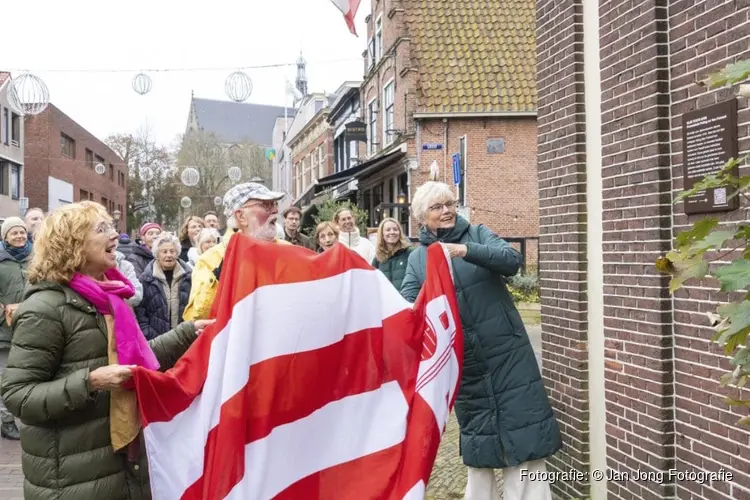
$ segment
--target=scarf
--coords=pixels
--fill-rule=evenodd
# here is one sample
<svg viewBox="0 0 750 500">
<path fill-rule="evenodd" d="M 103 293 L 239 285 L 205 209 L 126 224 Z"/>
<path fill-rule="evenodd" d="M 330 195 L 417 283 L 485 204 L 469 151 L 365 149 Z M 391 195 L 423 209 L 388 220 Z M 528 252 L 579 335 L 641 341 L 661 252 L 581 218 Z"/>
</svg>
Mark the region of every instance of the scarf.
<svg viewBox="0 0 750 500">
<path fill-rule="evenodd" d="M 159 369 L 159 363 L 140 329 L 133 312 L 124 300 L 134 296 L 135 290 L 131 282 L 114 267 L 105 273 L 106 281 L 101 282 L 79 273 L 75 274 L 69 285 L 75 291 L 88 300 L 105 319 L 108 335 L 108 360 L 110 364 L 135 365 L 154 370 Z M 116 452 L 126 447 L 127 460 L 136 464 L 140 454 L 140 443 L 138 439 L 140 432 L 140 424 L 135 393 L 129 390 L 118 389 L 110 391 L 110 433 L 112 446 Z M 131 389 L 135 386 L 132 381 L 124 385 L 124 389 Z"/>
<path fill-rule="evenodd" d="M 105 272 L 105 276 L 108 281 L 100 282 L 77 272 L 68 285 L 92 304 L 100 314 L 113 316 L 117 355 L 119 363 L 123 365 L 136 365 L 152 370 L 156 370 L 160 367 L 158 362 L 139 326 L 132 310 L 125 301 L 136 293 L 132 283 L 115 267 Z"/>
<path fill-rule="evenodd" d="M 4 248 L 12 258 L 18 262 L 22 262 L 31 254 L 32 248 L 32 244 L 30 240 L 27 240 L 26 244 L 22 247 L 15 247 L 11 246 L 5 242 L 2 243 Z"/>
</svg>

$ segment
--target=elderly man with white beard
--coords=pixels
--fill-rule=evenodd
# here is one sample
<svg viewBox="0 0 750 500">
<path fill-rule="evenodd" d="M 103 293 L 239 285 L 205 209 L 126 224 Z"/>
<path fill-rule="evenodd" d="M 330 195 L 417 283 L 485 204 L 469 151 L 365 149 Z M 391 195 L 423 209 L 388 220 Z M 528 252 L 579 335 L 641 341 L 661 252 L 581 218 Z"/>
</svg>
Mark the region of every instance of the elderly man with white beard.
<svg viewBox="0 0 750 500">
<path fill-rule="evenodd" d="M 264 185 L 250 182 L 234 186 L 225 194 L 223 202 L 228 228 L 221 242 L 203 253 L 196 262 L 192 275 L 192 284 L 189 301 L 184 311 L 183 317 L 184 321 L 193 321 L 201 319 L 208 319 L 217 291 L 224 256 L 231 237 L 237 232 L 258 240 L 282 244 L 291 244 L 277 237 L 278 203 L 286 194 L 270 191 Z"/>
</svg>

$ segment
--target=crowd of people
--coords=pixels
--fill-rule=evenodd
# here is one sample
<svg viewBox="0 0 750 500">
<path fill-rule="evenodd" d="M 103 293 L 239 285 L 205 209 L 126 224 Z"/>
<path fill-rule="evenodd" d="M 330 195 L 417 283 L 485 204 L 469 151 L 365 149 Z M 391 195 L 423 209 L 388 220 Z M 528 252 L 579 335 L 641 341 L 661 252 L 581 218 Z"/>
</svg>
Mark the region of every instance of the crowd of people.
<svg viewBox="0 0 750 500">
<path fill-rule="evenodd" d="M 146 461 L 135 402 L 130 389 L 131 367 L 121 362 L 120 339 L 124 336 L 149 345 L 161 370 L 170 368 L 211 320 L 210 313 L 222 274 L 222 265 L 229 240 L 237 234 L 274 244 L 299 246 L 322 253 L 341 244 L 381 271 L 407 301 L 416 300 L 426 275 L 426 248 L 437 241 L 443 243 L 451 258 L 465 344 L 462 380 L 455 407 L 460 429 L 460 452 L 468 469 L 467 500 L 491 500 L 499 498 L 493 470 L 504 469 L 504 499 L 546 500 L 552 498 L 548 483 L 524 479 L 520 471 L 544 471 L 545 459 L 561 448 L 560 434 L 525 327 L 505 283 L 519 271 L 523 260 L 519 252 L 483 225 L 472 224 L 457 214 L 454 190 L 441 182 L 426 182 L 415 191 L 410 211 L 420 227 L 419 243 L 411 244 L 398 220 L 386 218 L 378 226 L 375 245 L 358 230 L 353 210 L 341 208 L 330 221 L 319 222 L 311 238 L 300 232 L 302 213 L 294 206 L 279 214 L 278 202 L 285 196 L 254 182 L 234 186 L 222 198 L 226 227 L 222 230 L 217 212 L 187 217 L 178 232 L 166 231 L 154 221 L 141 226 L 135 241 L 117 231 L 103 206 L 87 201 L 63 206 L 46 215 L 36 208 L 28 211 L 25 218 L 8 217 L 0 228 L 0 350 L 2 438 L 21 440 L 26 499 L 71 498 L 133 500 L 150 498 Z"/>
</svg>

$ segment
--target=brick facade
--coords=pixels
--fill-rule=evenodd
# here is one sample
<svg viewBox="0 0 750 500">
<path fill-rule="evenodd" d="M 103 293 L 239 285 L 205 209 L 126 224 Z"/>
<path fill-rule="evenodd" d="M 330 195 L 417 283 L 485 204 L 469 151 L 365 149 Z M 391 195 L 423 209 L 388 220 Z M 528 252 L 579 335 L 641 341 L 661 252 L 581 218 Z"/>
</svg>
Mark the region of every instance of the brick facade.
<svg viewBox="0 0 750 500">
<path fill-rule="evenodd" d="M 362 119 L 368 126 L 368 136 L 375 145 L 366 147 L 365 158 L 371 160 L 387 155 L 406 143 L 407 155 L 393 176 L 406 172 L 410 172 L 409 197 L 429 178 L 430 166 L 435 159 L 440 167 L 439 180 L 452 184 L 451 155 L 459 151 L 459 138 L 465 135 L 467 143 L 467 211 L 471 222 L 485 224 L 502 236 L 530 238 L 527 248 L 527 263 L 535 265 L 537 259 L 538 215 L 538 182 L 536 172 L 536 119 L 534 114 L 492 113 L 491 108 L 485 113 L 447 113 L 443 116 L 432 116 L 423 112 L 428 108 L 420 99 L 424 95 L 417 54 L 420 49 L 419 34 L 409 31 L 417 13 L 409 9 L 411 3 L 397 0 L 372 0 L 372 14 L 366 18 L 368 40 L 375 39 L 374 63 L 371 48 L 363 52 L 365 75 L 361 90 Z M 393 126 L 383 126 L 386 115 L 386 88 L 393 81 L 395 85 L 393 92 Z M 505 152 L 501 154 L 488 154 L 487 139 L 505 139 Z M 377 102 L 373 133 L 371 125 L 370 103 Z M 424 144 L 442 144 L 442 150 L 422 150 Z M 363 187 L 370 187 L 371 181 L 363 181 L 360 185 L 360 203 L 364 191 Z M 411 220 L 410 235 L 415 236 L 418 230 L 415 222 Z M 378 40 L 378 25 L 382 25 L 382 45 Z M 394 130 L 390 135 L 385 132 L 386 127 Z M 483 75 L 473 75 L 474 79 L 487 77 Z"/>
<path fill-rule="evenodd" d="M 735 426 L 740 415 L 747 413 L 727 407 L 722 398 L 730 394 L 719 387 L 719 376 L 731 367 L 719 347 L 711 343 L 712 332 L 705 315 L 727 296 L 717 293 L 713 282 L 694 283 L 670 297 L 666 279 L 653 266 L 656 258 L 671 248 L 672 239 L 695 218 L 685 216 L 682 204 L 672 205 L 673 196 L 682 189 L 681 119 L 685 112 L 734 97 L 728 90 L 707 91 L 694 83 L 735 59 L 750 58 L 750 4 L 736 1 L 694 2 L 679 1 L 640 3 L 612 0 L 599 3 L 602 130 L 585 130 L 583 98 L 583 25 L 581 1 L 537 2 L 537 33 L 539 112 L 539 162 L 542 263 L 543 373 L 564 433 L 565 449 L 549 462 L 553 468 L 587 470 L 589 461 L 588 377 L 605 377 L 607 467 L 620 472 L 689 471 L 732 472 L 732 481 L 681 481 L 665 476 L 665 481 L 608 481 L 609 499 L 707 498 L 711 499 L 750 498 L 750 430 Z M 586 230 L 603 232 L 605 373 L 590 375 L 587 362 Z M 603 228 L 586 228 L 585 140 L 591 133 L 602 133 Z M 740 100 L 738 117 L 741 153 L 750 147 L 749 112 L 746 101 Z M 587 494 L 586 484 L 559 481 L 552 487 L 565 498 Z M 721 217 L 732 222 L 746 215 L 741 210 Z"/>
<path fill-rule="evenodd" d="M 305 193 L 317 179 L 332 174 L 334 170 L 334 155 L 332 130 L 326 119 L 328 114 L 327 109 L 320 112 L 294 137 L 287 143 L 291 149 L 293 180 L 292 178 L 293 196 L 295 200 Z"/>
<path fill-rule="evenodd" d="M 107 146 L 52 104 L 42 113 L 32 117 L 27 117 L 25 123 L 25 171 L 24 186 L 30 207 L 39 207 L 46 211 L 49 209 L 49 178 L 52 177 L 73 185 L 73 199 L 64 201 L 78 202 L 85 193 L 92 200 L 106 205 L 107 210 L 111 213 L 115 210 L 121 211 L 121 221 L 125 221 L 127 216 L 126 194 L 128 171 L 120 158 Z M 62 154 L 61 133 L 73 140 L 75 145 L 72 157 Z M 103 160 L 106 170 L 103 175 L 96 174 L 94 168 L 98 161 L 97 156 Z"/>
</svg>

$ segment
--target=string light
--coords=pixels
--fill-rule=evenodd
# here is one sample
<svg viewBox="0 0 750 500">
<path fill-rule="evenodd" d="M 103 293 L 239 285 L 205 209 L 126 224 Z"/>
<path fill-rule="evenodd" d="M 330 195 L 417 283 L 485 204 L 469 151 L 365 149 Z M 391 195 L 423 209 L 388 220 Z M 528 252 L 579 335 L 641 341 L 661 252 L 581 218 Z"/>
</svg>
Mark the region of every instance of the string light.
<svg viewBox="0 0 750 500">
<path fill-rule="evenodd" d="M 259 65 L 239 66 L 209 67 L 155 68 L 131 68 L 127 69 L 121 68 L 97 69 L 75 69 L 71 68 L 65 69 L 35 69 L 34 71 L 38 73 L 161 73 L 174 72 L 233 71 L 267 69 L 290 67 L 296 67 L 296 61 L 294 62 L 284 62 Z M 348 58 L 346 59 L 336 59 L 315 61 L 311 63 L 317 66 L 321 66 L 329 64 L 336 64 L 348 62 L 360 62 L 361 58 Z M 10 72 L 21 72 L 26 70 L 16 69 L 11 69 Z"/>
</svg>

